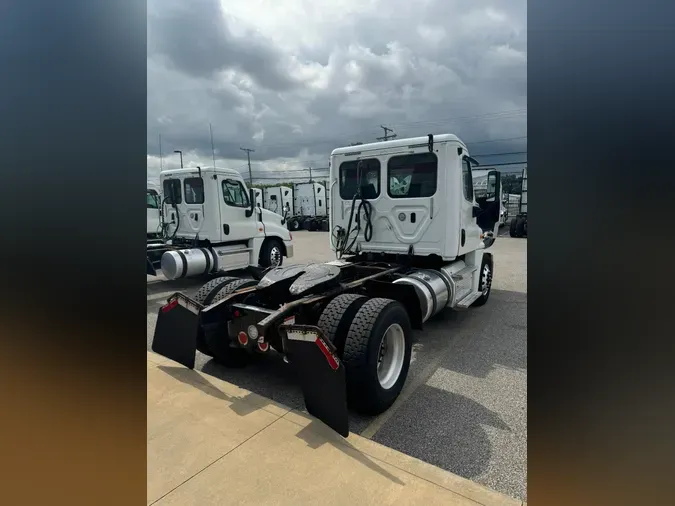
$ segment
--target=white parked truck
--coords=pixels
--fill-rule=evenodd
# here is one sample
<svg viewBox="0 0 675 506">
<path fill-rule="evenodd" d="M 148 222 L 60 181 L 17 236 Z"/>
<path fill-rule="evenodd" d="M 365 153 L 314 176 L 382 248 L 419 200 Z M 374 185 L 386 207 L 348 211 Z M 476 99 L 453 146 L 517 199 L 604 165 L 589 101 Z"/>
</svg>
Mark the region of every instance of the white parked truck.
<svg viewBox="0 0 675 506">
<path fill-rule="evenodd" d="M 327 230 L 328 204 L 326 187 L 322 184 L 317 182 L 308 182 L 294 184 L 293 193 L 294 199 L 293 216 L 288 220 L 289 230 L 297 230 L 301 228 L 308 230 L 318 230 L 322 228 L 322 224 L 326 224 L 322 229 Z"/>
<path fill-rule="evenodd" d="M 500 172 L 490 173 L 487 194 L 477 200 L 474 194 L 472 171 L 477 164 L 470 156 L 466 145 L 455 135 L 446 134 L 345 147 L 332 151 L 329 191 L 331 196 L 330 224 L 331 247 L 338 257 L 336 261 L 271 268 L 252 279 L 216 278 L 203 286 L 193 298 L 175 292 L 160 311 L 151 349 L 190 368 L 194 367 L 196 350 L 226 365 L 242 365 L 250 354 L 277 350 L 296 370 L 308 411 L 345 437 L 349 432 L 347 405 L 364 414 L 378 414 L 389 408 L 399 395 L 405 383 L 411 359 L 413 329 L 421 330 L 428 320 L 445 309 L 464 310 L 485 304 L 490 296 L 495 264 L 491 250 L 498 228 L 501 195 Z"/>
<path fill-rule="evenodd" d="M 168 280 L 190 276 L 212 274 L 257 266 L 268 267 L 281 265 L 284 257 L 293 257 L 292 238 L 283 217 L 256 205 L 254 188 L 249 190 L 238 171 L 219 168 L 183 168 L 163 171 L 160 175 L 163 196 L 162 211 L 164 244 L 148 246 L 147 273 L 156 276 L 158 268 Z"/>
<path fill-rule="evenodd" d="M 286 186 L 273 186 L 264 189 L 264 202 L 263 207 L 275 213 L 283 216 L 287 218 L 291 216 L 293 212 L 293 188 Z"/>
</svg>

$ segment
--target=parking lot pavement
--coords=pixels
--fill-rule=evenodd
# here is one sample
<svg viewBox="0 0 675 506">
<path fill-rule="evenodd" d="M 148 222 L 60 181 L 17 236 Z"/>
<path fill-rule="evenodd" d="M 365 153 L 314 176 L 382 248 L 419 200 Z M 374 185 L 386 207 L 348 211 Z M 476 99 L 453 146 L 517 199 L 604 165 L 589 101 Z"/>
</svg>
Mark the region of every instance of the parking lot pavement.
<svg viewBox="0 0 675 506">
<path fill-rule="evenodd" d="M 526 396 L 527 374 L 527 240 L 505 237 L 501 235 L 492 248 L 495 258 L 495 276 L 491 298 L 485 306 L 464 312 L 446 311 L 426 323 L 424 331 L 414 333 L 413 358 L 405 388 L 394 406 L 378 417 L 363 417 L 353 413 L 350 418 L 350 430 L 375 441 L 521 500 L 526 501 L 527 400 Z M 244 369 L 227 369 L 198 353 L 197 369 L 296 409 L 303 409 L 303 399 L 292 369 L 276 356 L 264 356 Z M 293 232 L 296 254 L 291 263 L 331 261 L 334 257 L 329 249 L 327 232 Z M 183 280 L 179 282 L 154 282 L 148 285 L 148 349 L 151 343 L 157 309 L 165 300 L 158 295 L 180 290 L 190 295 L 203 283 L 197 280 Z"/>
</svg>

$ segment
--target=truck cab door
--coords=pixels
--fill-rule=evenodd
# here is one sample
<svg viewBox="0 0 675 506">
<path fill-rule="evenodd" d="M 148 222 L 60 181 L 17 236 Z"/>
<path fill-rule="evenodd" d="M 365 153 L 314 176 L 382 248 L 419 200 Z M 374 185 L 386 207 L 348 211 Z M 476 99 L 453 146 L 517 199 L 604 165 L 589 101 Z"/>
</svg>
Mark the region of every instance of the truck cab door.
<svg viewBox="0 0 675 506">
<path fill-rule="evenodd" d="M 492 231 L 496 237 L 498 235 L 500 214 L 502 205 L 501 186 L 501 180 L 499 171 L 493 170 L 488 173 L 487 178 L 487 186 L 485 195 L 475 199 L 480 209 L 477 218 L 477 223 L 483 232 Z"/>
<path fill-rule="evenodd" d="M 225 205 L 221 205 L 221 236 L 223 242 L 246 241 L 250 240 L 258 234 L 258 212 L 250 213 L 251 204 L 248 190 L 241 180 L 220 175 L 218 177 L 220 198 L 222 199 Z"/>
</svg>

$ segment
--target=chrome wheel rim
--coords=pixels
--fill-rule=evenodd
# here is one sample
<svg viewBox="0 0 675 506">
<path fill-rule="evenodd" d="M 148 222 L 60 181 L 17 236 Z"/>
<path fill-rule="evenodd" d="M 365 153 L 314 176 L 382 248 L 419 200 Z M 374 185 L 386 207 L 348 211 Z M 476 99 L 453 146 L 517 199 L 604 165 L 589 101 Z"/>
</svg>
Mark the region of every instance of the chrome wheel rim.
<svg viewBox="0 0 675 506">
<path fill-rule="evenodd" d="M 405 336 L 402 327 L 398 324 L 392 324 L 386 330 L 380 344 L 378 355 L 377 370 L 378 380 L 382 388 L 386 390 L 392 388 L 399 378 L 403 367 L 405 352 Z"/>
<path fill-rule="evenodd" d="M 483 269 L 482 274 L 482 295 L 486 297 L 489 292 L 491 287 L 491 281 L 492 277 L 490 268 L 488 264 L 486 264 Z"/>
<path fill-rule="evenodd" d="M 270 257 L 270 262 L 271 266 L 275 266 L 273 267 L 279 266 L 281 259 L 281 253 L 280 249 L 276 246 L 275 246 L 271 248 Z"/>
</svg>

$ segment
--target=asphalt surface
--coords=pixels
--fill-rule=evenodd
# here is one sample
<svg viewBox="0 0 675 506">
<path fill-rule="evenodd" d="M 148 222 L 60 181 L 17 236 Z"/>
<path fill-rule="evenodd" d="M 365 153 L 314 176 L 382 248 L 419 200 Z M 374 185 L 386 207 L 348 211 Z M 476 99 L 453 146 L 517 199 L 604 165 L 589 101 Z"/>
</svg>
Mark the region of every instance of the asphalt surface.
<svg viewBox="0 0 675 506">
<path fill-rule="evenodd" d="M 406 385 L 398 401 L 385 413 L 377 417 L 364 417 L 351 413 L 350 430 L 380 443 L 526 502 L 527 419 L 527 240 L 509 238 L 508 225 L 501 229 L 499 238 L 492 247 L 495 258 L 495 275 L 491 297 L 485 306 L 464 312 L 445 311 L 428 322 L 423 331 L 414 332 L 413 357 Z M 295 409 L 304 409 L 302 395 L 292 369 L 277 356 L 268 355 L 241 369 L 227 369 L 198 353 L 196 368 Z M 148 277 L 148 313 L 147 344 L 150 349 L 157 311 L 171 293 L 178 290 L 192 296 L 204 280 L 184 280 L 173 282 Z M 294 232 L 295 254 L 292 263 L 329 261 L 335 259 L 328 245 L 328 234 L 320 232 Z"/>
</svg>

